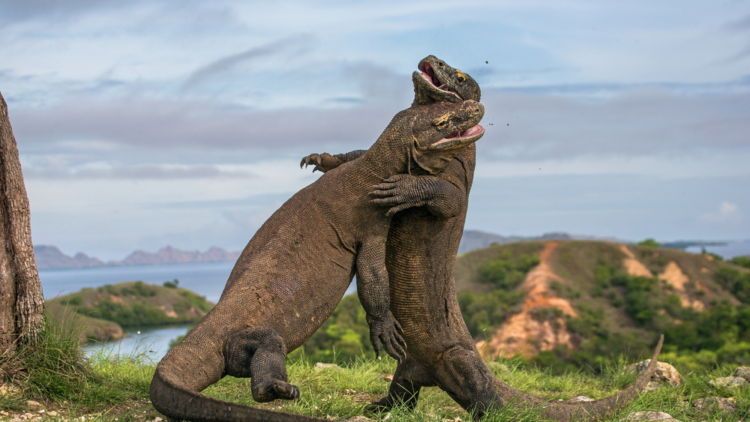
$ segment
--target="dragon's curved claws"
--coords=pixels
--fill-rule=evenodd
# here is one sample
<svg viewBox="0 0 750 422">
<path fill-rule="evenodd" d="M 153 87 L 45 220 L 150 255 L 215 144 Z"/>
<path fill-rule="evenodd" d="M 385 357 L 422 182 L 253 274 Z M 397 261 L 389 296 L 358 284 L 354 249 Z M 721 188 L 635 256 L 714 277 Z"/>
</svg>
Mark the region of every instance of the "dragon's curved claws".
<svg viewBox="0 0 750 422">
<path fill-rule="evenodd" d="M 320 154 L 314 153 L 306 156 L 302 158 L 300 164 L 300 168 L 305 168 L 311 165 L 315 165 L 315 169 L 313 169 L 313 173 L 317 169 L 322 171 L 322 158 Z"/>
<path fill-rule="evenodd" d="M 387 192 L 398 188 L 398 185 L 395 183 L 387 182 L 385 183 L 381 183 L 373 186 L 372 189 L 373 189 L 370 193 L 371 196 L 385 196 L 391 194 Z"/>
</svg>

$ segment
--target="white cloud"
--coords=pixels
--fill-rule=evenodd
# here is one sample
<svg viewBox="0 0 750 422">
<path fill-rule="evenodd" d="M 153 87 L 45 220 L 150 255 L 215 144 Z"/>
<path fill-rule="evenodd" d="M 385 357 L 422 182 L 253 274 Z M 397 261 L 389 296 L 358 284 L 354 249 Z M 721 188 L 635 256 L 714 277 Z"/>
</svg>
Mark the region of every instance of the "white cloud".
<svg viewBox="0 0 750 422">
<path fill-rule="evenodd" d="M 737 204 L 729 201 L 723 201 L 719 206 L 717 210 L 702 215 L 701 220 L 712 223 L 735 223 L 741 221 L 742 217 L 741 211 Z"/>
</svg>

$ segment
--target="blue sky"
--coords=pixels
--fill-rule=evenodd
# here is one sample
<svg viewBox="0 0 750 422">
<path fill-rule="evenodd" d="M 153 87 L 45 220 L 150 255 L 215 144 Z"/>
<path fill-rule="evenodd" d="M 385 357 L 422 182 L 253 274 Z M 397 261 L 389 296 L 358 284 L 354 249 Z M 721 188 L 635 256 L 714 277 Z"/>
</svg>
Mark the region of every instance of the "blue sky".
<svg viewBox="0 0 750 422">
<path fill-rule="evenodd" d="M 356 2 L 346 1 L 234 2 L 0 1 L 0 89 L 8 102 L 31 198 L 34 242 L 59 245 L 66 252 L 84 251 L 105 258 L 118 258 L 134 249 L 154 249 L 168 243 L 186 249 L 217 245 L 238 250 L 285 199 L 318 176 L 297 169 L 300 156 L 317 151 L 339 152 L 368 147 L 396 112 L 408 106 L 412 95 L 410 75 L 420 58 L 433 53 L 476 77 L 483 88 L 487 133 L 478 145 L 479 156 L 467 227 L 505 234 L 531 235 L 554 230 L 627 239 L 748 238 L 750 233 L 750 7 L 746 1 L 464 1 Z"/>
</svg>

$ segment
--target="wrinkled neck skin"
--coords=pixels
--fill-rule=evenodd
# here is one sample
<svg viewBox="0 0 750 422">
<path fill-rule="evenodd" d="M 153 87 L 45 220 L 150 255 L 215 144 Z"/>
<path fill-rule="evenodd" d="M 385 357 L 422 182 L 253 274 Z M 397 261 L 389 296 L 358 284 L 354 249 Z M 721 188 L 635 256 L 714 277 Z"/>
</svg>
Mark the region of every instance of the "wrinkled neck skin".
<svg viewBox="0 0 750 422">
<path fill-rule="evenodd" d="M 400 117 L 403 112 L 398 114 L 378 139 L 359 160 L 360 165 L 369 175 L 384 179 L 396 174 L 407 173 L 416 166 L 412 161 L 412 150 L 416 141 L 412 128 L 412 124 L 419 117 L 411 113 L 406 116 Z"/>
</svg>

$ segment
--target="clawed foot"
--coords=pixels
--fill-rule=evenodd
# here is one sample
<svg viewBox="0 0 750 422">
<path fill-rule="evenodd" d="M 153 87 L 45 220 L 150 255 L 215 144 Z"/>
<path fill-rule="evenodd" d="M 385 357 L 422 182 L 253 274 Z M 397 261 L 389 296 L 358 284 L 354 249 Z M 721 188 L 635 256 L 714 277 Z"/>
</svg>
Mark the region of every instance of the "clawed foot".
<svg viewBox="0 0 750 422">
<path fill-rule="evenodd" d="M 300 168 L 305 168 L 309 166 L 314 165 L 313 172 L 317 171 L 326 172 L 336 167 L 340 164 L 339 160 L 332 155 L 327 153 L 322 153 L 320 154 L 314 153 L 307 156 L 303 157 L 300 163 Z"/>
<path fill-rule="evenodd" d="M 419 185 L 421 181 L 419 176 L 414 176 L 403 174 L 392 176 L 372 188 L 370 194 L 371 198 L 370 203 L 376 205 L 389 207 L 386 215 L 390 217 L 399 212 L 409 208 L 422 206 L 428 204 L 425 195 L 425 190 Z"/>
<path fill-rule="evenodd" d="M 258 402 L 269 402 L 277 399 L 294 400 L 300 398 L 300 393 L 299 388 L 282 380 L 273 380 L 252 390 L 254 400 Z"/>
<path fill-rule="evenodd" d="M 395 359 L 400 362 L 406 358 L 406 343 L 403 337 L 403 331 L 401 326 L 389 310 L 387 317 L 380 319 L 368 318 L 368 322 L 370 327 L 370 336 L 376 355 L 379 356 L 383 350 Z"/>
</svg>

